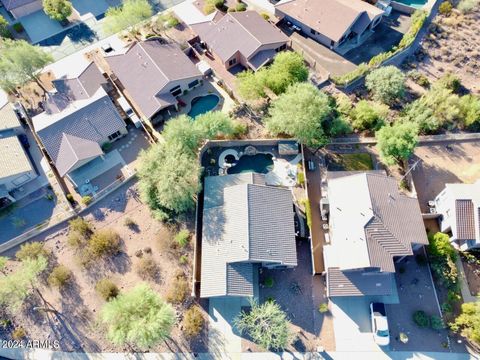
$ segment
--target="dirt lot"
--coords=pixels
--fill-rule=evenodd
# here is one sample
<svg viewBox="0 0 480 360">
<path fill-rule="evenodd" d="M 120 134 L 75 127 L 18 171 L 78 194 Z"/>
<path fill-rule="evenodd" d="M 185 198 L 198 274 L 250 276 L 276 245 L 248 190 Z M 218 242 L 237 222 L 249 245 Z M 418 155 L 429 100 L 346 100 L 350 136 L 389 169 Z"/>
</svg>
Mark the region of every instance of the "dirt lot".
<svg viewBox="0 0 480 360">
<path fill-rule="evenodd" d="M 85 268 L 80 265 L 76 251 L 67 244 L 68 228 L 57 227 L 54 232 L 34 240 L 45 241 L 45 246 L 51 253 L 50 264 L 63 264 L 73 271 L 74 278 L 70 285 L 61 291 L 48 287 L 43 280 L 39 287 L 46 300 L 59 312 L 60 316 L 44 315 L 33 309 L 39 303 L 32 297 L 19 313 L 11 319 L 15 327 L 23 327 L 26 331 L 29 339 L 48 340 L 60 340 L 60 350 L 70 351 L 103 352 L 125 351 L 125 348 L 114 346 L 104 338 L 105 330 L 97 323 L 97 315 L 105 301 L 94 291 L 95 283 L 101 278 L 108 277 L 118 286 L 121 292 L 130 289 L 142 281 L 136 272 L 136 266 L 139 260 L 135 253 L 143 249 L 143 256 L 152 256 L 159 268 L 158 276 L 152 281 L 146 281 L 164 297 L 171 288 L 175 276 L 180 272 L 184 272 L 189 283 L 193 250 L 190 244 L 183 250 L 172 250 L 168 242 L 173 236 L 174 232 L 151 217 L 148 208 L 138 200 L 134 191 L 135 183 L 131 181 L 130 185 L 124 186 L 94 206 L 85 216 L 95 229 L 107 228 L 114 229 L 121 236 L 122 250 L 120 254 L 109 260 L 99 260 L 92 266 Z M 154 347 L 149 351 L 205 351 L 206 333 L 190 342 L 181 335 L 179 320 L 172 333 L 172 340 Z M 178 315 L 182 314 L 184 308 L 194 300 L 187 298 L 182 305 L 175 305 Z M 129 228 L 124 223 L 126 217 L 132 219 L 136 225 Z M 181 255 L 187 256 L 188 261 L 182 266 L 179 261 Z M 146 254 L 147 247 L 152 249 L 151 255 Z M 4 339 L 6 334 L 1 334 Z"/>
<path fill-rule="evenodd" d="M 446 142 L 423 145 L 417 147 L 411 163 L 421 160 L 412 172 L 413 178 L 422 210 L 427 212 L 427 202 L 434 199 L 443 189 L 446 183 L 473 183 L 476 179 L 480 178 L 480 141 L 465 141 L 461 142 Z"/>
<path fill-rule="evenodd" d="M 469 91 L 480 93 L 480 86 L 478 81 L 480 69 L 480 52 L 478 45 L 480 42 L 480 9 L 478 6 L 473 12 L 464 15 L 459 12 L 455 11 L 448 17 L 438 15 L 430 28 L 430 33 L 422 43 L 420 50 L 416 53 L 416 60 L 408 64 L 423 73 L 432 81 L 437 79 L 447 72 L 451 72 L 457 75 L 461 79 L 462 83 Z"/>
</svg>

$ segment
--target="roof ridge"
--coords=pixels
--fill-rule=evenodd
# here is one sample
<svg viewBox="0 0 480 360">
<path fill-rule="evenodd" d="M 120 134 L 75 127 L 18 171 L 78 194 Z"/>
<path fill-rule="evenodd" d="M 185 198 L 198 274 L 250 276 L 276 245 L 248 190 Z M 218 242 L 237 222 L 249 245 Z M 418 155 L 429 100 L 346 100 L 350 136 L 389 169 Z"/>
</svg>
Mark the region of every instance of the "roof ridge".
<svg viewBox="0 0 480 360">
<path fill-rule="evenodd" d="M 138 45 L 152 62 L 154 65 L 166 79 L 170 82 L 171 80 L 161 69 L 150 55 L 141 44 L 146 43 L 146 41 L 144 42 L 139 42 L 137 43 Z M 159 92 L 161 90 L 160 88 Z"/>
<path fill-rule="evenodd" d="M 262 44 L 255 35 L 254 35 L 232 14 L 234 13 L 227 13 L 227 15 L 230 15 L 241 27 L 259 43 L 259 46 L 255 49 L 257 50 Z M 246 12 L 250 12 L 252 13 L 255 11 L 247 11 L 245 12 L 241 12 L 235 13 L 241 16 L 243 16 Z"/>
</svg>

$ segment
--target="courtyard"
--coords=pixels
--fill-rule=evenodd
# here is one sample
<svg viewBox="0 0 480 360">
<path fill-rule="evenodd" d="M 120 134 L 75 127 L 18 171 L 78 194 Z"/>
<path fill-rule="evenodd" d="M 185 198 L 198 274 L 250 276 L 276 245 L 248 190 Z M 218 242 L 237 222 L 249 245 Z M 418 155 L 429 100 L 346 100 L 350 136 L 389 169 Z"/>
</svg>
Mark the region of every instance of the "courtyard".
<svg viewBox="0 0 480 360">
<path fill-rule="evenodd" d="M 417 164 L 412 172 L 413 180 L 421 208 L 423 212 L 428 212 L 428 201 L 432 200 L 443 190 L 446 183 L 473 183 L 476 179 L 480 178 L 480 163 L 478 160 L 480 157 L 480 141 L 446 141 L 437 143 L 421 144 L 416 148 L 414 156 L 410 159 L 410 165 Z"/>
</svg>

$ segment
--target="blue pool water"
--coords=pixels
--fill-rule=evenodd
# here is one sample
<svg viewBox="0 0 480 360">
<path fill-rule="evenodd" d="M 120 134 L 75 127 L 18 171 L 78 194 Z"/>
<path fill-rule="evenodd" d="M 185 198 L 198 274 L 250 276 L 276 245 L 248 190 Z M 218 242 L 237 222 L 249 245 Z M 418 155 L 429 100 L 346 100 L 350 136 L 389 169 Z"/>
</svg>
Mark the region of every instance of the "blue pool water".
<svg viewBox="0 0 480 360">
<path fill-rule="evenodd" d="M 420 8 L 424 6 L 427 2 L 429 0 L 394 0 L 399 3 L 400 3 L 416 8 Z"/>
<path fill-rule="evenodd" d="M 202 96 L 194 98 L 191 103 L 191 109 L 188 114 L 193 119 L 198 116 L 212 110 L 216 107 L 220 100 L 218 96 L 213 94 Z"/>
<path fill-rule="evenodd" d="M 235 165 L 227 170 L 227 174 L 235 174 L 247 172 L 254 172 L 266 174 L 273 169 L 273 162 L 272 155 L 268 154 L 256 154 L 258 155 L 249 156 L 245 155 L 241 157 Z"/>
</svg>

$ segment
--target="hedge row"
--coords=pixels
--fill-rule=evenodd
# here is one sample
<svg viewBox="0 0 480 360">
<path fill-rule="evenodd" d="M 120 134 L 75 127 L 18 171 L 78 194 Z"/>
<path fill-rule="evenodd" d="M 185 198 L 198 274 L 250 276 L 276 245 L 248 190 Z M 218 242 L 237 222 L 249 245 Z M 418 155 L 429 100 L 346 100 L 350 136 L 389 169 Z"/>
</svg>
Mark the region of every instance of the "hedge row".
<svg viewBox="0 0 480 360">
<path fill-rule="evenodd" d="M 332 77 L 332 81 L 337 85 L 343 86 L 356 80 L 363 76 L 366 76 L 368 72 L 377 67 L 387 60 L 411 45 L 414 41 L 416 37 L 426 20 L 428 15 L 426 11 L 422 10 L 417 10 L 412 16 L 412 23 L 408 31 L 404 35 L 398 45 L 394 47 L 390 51 L 381 53 L 371 58 L 368 63 L 361 63 L 355 70 L 340 76 L 336 76 Z"/>
</svg>

